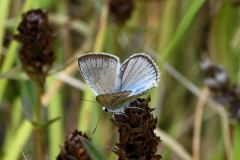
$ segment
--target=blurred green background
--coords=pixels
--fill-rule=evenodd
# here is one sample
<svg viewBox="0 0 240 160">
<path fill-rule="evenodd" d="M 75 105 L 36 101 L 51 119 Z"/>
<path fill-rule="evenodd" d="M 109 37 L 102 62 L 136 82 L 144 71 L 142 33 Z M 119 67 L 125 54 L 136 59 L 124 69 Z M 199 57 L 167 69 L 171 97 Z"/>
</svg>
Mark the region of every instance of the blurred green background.
<svg viewBox="0 0 240 160">
<path fill-rule="evenodd" d="M 156 108 L 154 113 L 158 120 L 158 128 L 155 133 L 162 139 L 158 152 L 163 155 L 163 159 L 228 160 L 240 160 L 240 122 L 231 123 L 228 118 L 228 113 L 220 106 L 210 103 L 208 99 L 211 95 L 203 84 L 203 76 L 200 65 L 204 57 L 208 57 L 215 62 L 224 66 L 228 72 L 232 82 L 236 84 L 240 82 L 240 1 L 236 0 L 133 0 L 133 8 L 130 7 L 131 17 L 117 17 L 116 12 L 123 16 L 126 12 L 119 3 L 119 10 L 108 10 L 112 3 L 118 3 L 119 0 L 111 0 L 107 1 L 97 0 L 0 0 L 0 145 L 0 159 L 34 159 L 34 146 L 32 140 L 33 125 L 31 123 L 35 100 L 35 86 L 22 70 L 18 58 L 19 44 L 11 39 L 21 19 L 21 14 L 32 9 L 40 8 L 48 13 L 50 22 L 56 33 L 54 44 L 56 60 L 44 86 L 44 93 L 42 97 L 43 111 L 43 121 L 47 122 L 59 117 L 61 118 L 44 128 L 44 156 L 48 159 L 55 159 L 66 136 L 71 130 L 78 129 L 87 133 L 96 147 L 105 155 L 106 159 L 117 159 L 110 149 L 118 140 L 117 130 L 110 121 L 111 113 L 104 113 L 95 134 L 91 134 L 100 115 L 101 105 L 80 99 L 95 101 L 93 93 L 83 81 L 78 70 L 77 57 L 87 52 L 105 52 L 117 55 L 123 61 L 133 53 L 144 52 L 153 57 L 158 64 L 161 72 L 161 80 L 159 86 L 150 92 L 152 108 Z M 121 0 L 127 8 L 130 4 L 131 0 Z"/>
</svg>

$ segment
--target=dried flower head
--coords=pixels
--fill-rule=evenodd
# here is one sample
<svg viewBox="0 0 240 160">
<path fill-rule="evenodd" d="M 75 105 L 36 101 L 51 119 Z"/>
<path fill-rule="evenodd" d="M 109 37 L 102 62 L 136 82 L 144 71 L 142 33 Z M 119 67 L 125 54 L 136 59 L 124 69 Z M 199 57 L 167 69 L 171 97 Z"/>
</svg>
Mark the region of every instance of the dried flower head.
<svg viewBox="0 0 240 160">
<path fill-rule="evenodd" d="M 139 98 L 131 103 L 124 111 L 123 113 L 119 114 L 114 114 L 112 120 L 114 124 L 118 127 L 119 135 L 119 143 L 117 143 L 113 150 L 119 157 L 119 160 L 131 160 L 135 159 L 142 160 L 156 160 L 160 159 L 161 155 L 154 155 L 157 149 L 157 147 L 160 141 L 160 137 L 155 136 L 154 130 L 156 127 L 157 119 L 153 117 L 154 116 L 150 113 L 154 110 L 149 108 L 148 103 L 151 99 L 141 99 Z"/>
<path fill-rule="evenodd" d="M 204 73 L 204 83 L 213 91 L 222 91 L 226 90 L 229 86 L 229 78 L 227 73 L 222 66 L 215 64 L 208 60 L 207 60 L 203 62 L 201 66 Z"/>
<path fill-rule="evenodd" d="M 209 60 L 206 60 L 202 65 L 202 69 L 204 73 L 204 82 L 207 87 L 212 91 L 214 99 L 219 103 L 225 106 L 228 110 L 231 118 L 236 120 L 240 120 L 240 86 L 230 84 L 228 75 L 224 68 L 222 66 L 215 64 Z"/>
<path fill-rule="evenodd" d="M 229 98 L 228 102 L 229 104 L 228 103 L 229 109 L 228 107 L 230 114 L 231 118 L 233 119 L 240 120 L 240 86 L 233 86 L 230 90 L 228 96 L 229 97 L 228 100 Z"/>
<path fill-rule="evenodd" d="M 114 18 L 117 22 L 122 24 L 126 22 L 130 17 L 133 11 L 134 7 L 134 1 L 132 0 L 110 0 L 109 8 L 110 10 L 110 14 L 113 15 Z"/>
<path fill-rule="evenodd" d="M 22 64 L 23 68 L 30 77 L 34 79 L 42 79 L 44 80 L 54 61 L 55 57 L 53 50 L 53 42 L 54 36 L 52 29 L 49 24 L 47 15 L 42 10 L 38 9 L 34 10 L 33 10 L 26 12 L 28 13 L 23 14 L 22 19 L 18 27 L 19 34 L 15 35 L 15 39 L 19 41 L 22 45 L 20 50 L 19 53 L 19 57 Z"/>
<path fill-rule="evenodd" d="M 234 6 L 239 6 L 240 4 L 240 0 L 230 0 L 230 3 Z"/>
<path fill-rule="evenodd" d="M 86 137 L 84 138 L 89 139 L 86 134 L 83 134 L 83 133 L 76 130 L 75 131 L 69 134 L 66 139 L 64 145 L 61 149 L 61 151 L 57 158 L 57 160 L 90 160 L 90 158 L 87 153 L 86 149 L 82 145 L 80 137 Z"/>
</svg>

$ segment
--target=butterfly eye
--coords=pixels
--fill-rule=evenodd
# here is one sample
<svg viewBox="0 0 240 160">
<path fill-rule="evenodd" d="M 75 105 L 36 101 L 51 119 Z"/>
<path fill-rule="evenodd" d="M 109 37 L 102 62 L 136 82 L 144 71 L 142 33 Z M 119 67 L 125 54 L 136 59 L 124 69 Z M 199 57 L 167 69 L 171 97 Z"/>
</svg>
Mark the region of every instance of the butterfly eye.
<svg viewBox="0 0 240 160">
<path fill-rule="evenodd" d="M 105 107 L 101 108 L 106 112 L 109 112 L 107 108 Z"/>
</svg>

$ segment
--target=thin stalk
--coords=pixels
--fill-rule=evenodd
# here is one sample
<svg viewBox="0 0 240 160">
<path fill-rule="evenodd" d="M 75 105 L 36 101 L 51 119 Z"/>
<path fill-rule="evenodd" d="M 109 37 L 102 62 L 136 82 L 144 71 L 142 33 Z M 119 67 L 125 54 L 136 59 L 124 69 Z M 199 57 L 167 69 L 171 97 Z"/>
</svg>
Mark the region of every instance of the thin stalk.
<svg viewBox="0 0 240 160">
<path fill-rule="evenodd" d="M 223 106 L 220 105 L 210 98 L 207 99 L 208 106 L 212 108 L 220 117 L 224 139 L 224 143 L 226 154 L 227 160 L 230 160 L 232 156 L 231 153 L 232 148 L 230 136 L 229 125 L 228 125 L 229 123 L 227 114 Z M 171 65 L 167 64 L 166 66 L 165 64 L 165 70 L 169 73 L 176 79 L 186 87 L 190 91 L 195 95 L 199 97 L 200 95 L 200 90 L 194 85 L 175 70 Z"/>
<path fill-rule="evenodd" d="M 43 88 L 42 84 L 44 84 L 40 81 L 36 81 L 36 89 L 37 95 L 36 99 L 35 114 L 35 120 L 36 124 L 35 129 L 35 152 L 36 160 L 41 160 L 43 159 L 42 150 L 41 141 L 42 143 L 42 135 L 41 124 L 40 126 L 41 122 L 41 97 L 43 92 Z"/>
<path fill-rule="evenodd" d="M 7 151 L 6 149 L 6 153 L 2 159 L 5 160 L 14 160 L 18 159 L 19 156 L 21 152 L 25 152 L 23 150 L 24 146 L 27 142 L 32 132 L 33 126 L 32 128 L 32 124 L 27 120 L 24 120 L 19 127 L 15 133 L 14 138 L 14 142 L 10 144 L 9 145 Z"/>
<path fill-rule="evenodd" d="M 167 133 L 166 133 L 162 130 L 158 128 L 159 129 L 156 129 L 155 133 L 159 136 L 160 136 L 162 141 L 165 145 L 167 147 L 171 150 L 183 160 L 192 160 L 192 157 L 182 145 L 180 144 L 172 137 Z"/>
<path fill-rule="evenodd" d="M 0 53 L 2 53 L 2 52 L 3 44 L 2 46 L 4 34 L 5 29 L 4 25 L 5 27 L 5 23 L 9 10 L 9 6 L 11 1 L 9 0 L 3 0 L 1 1 L 0 2 L 0 12 L 1 10 L 0 19 L 0 27 L 1 25 L 0 30 Z M 1 54 L 0 56 L 0 61 L 1 59 Z"/>
<path fill-rule="evenodd" d="M 3 150 L 4 154 L 8 149 L 9 147 L 13 142 L 13 137 L 15 137 L 16 131 L 18 128 L 20 124 L 22 116 L 22 108 L 20 98 L 18 98 L 20 97 L 16 98 L 12 107 L 13 107 L 12 111 L 11 112 L 10 127 L 6 130 L 4 141 L 2 147 L 3 145 Z M 15 138 L 14 141 L 15 143 Z"/>
<path fill-rule="evenodd" d="M 114 38 L 113 36 L 114 40 L 113 38 L 114 42 L 114 50 L 115 54 L 117 54 L 120 58 L 121 56 L 120 52 L 121 53 L 123 53 L 123 51 L 119 43 L 119 38 L 121 34 L 123 27 L 123 25 L 119 24 L 117 24 L 113 29 L 115 34 L 113 34 Z"/>
<path fill-rule="evenodd" d="M 232 151 L 231 153 L 232 149 L 231 138 L 229 126 L 228 116 L 227 116 L 226 112 L 221 112 L 220 115 L 220 117 L 222 125 L 222 130 L 224 137 L 224 143 L 226 155 L 226 159 L 229 160 L 233 159 L 232 158 Z"/>
<path fill-rule="evenodd" d="M 233 127 L 233 151 L 232 156 L 233 154 L 233 159 L 240 159 L 240 153 L 239 155 L 240 145 L 240 122 L 237 122 Z M 237 76 L 239 86 L 240 84 L 240 54 L 239 52 L 236 54 L 239 54 L 238 59 L 238 73 Z M 238 48 L 240 47 L 238 42 Z"/>
<path fill-rule="evenodd" d="M 200 160 L 200 153 L 201 131 L 202 115 L 203 115 L 204 105 L 205 105 L 207 101 L 207 97 L 209 96 L 209 90 L 206 88 L 204 88 L 201 93 L 201 95 L 197 104 L 195 112 L 194 125 L 193 142 L 193 160 Z"/>
<path fill-rule="evenodd" d="M 94 51 L 97 52 L 101 51 L 102 49 L 103 44 L 104 40 L 105 33 L 106 31 L 106 27 L 108 15 L 109 9 L 108 0 L 105 0 L 104 7 L 103 5 L 102 11 L 99 22 L 99 29 L 97 33 L 94 45 Z"/>
<path fill-rule="evenodd" d="M 239 155 L 240 146 L 239 141 L 240 143 L 240 124 L 238 121 L 238 123 L 234 125 L 233 132 L 233 149 L 232 156 L 233 154 L 233 159 L 240 159 L 240 153 Z"/>
<path fill-rule="evenodd" d="M 59 153 L 59 145 L 62 144 L 63 136 L 63 120 L 61 119 L 51 124 L 48 128 L 48 133 L 49 151 L 49 155 L 50 159 L 54 159 L 56 158 L 58 153 Z M 62 103 L 61 98 L 61 93 L 57 93 L 51 100 L 51 101 L 48 108 L 48 121 L 50 121 L 58 117 L 63 117 Z M 53 84 L 51 83 L 53 82 L 49 82 L 49 85 Z"/>
</svg>

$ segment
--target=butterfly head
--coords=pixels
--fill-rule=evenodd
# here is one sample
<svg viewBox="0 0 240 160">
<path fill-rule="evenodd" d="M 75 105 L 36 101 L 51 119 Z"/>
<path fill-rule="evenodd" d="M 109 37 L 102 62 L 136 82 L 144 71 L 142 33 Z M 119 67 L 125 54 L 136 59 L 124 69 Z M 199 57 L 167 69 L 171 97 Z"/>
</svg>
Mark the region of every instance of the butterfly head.
<svg viewBox="0 0 240 160">
<path fill-rule="evenodd" d="M 103 111 L 107 112 L 118 113 L 122 113 L 124 110 L 129 104 L 129 103 L 130 102 L 126 103 L 112 107 L 105 107 L 107 106 L 103 107 L 102 106 Z"/>
</svg>

